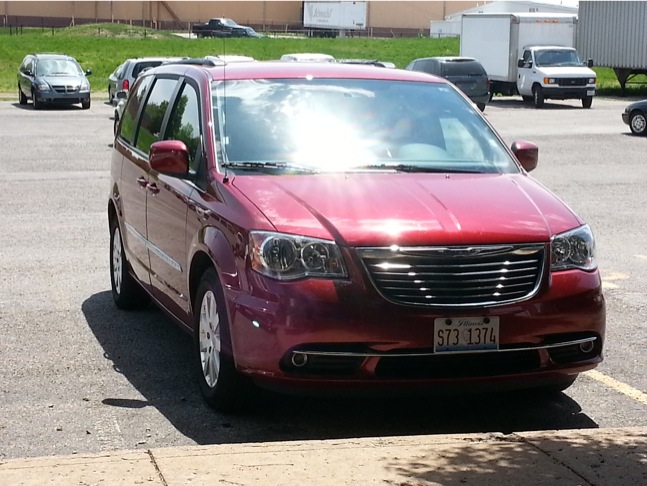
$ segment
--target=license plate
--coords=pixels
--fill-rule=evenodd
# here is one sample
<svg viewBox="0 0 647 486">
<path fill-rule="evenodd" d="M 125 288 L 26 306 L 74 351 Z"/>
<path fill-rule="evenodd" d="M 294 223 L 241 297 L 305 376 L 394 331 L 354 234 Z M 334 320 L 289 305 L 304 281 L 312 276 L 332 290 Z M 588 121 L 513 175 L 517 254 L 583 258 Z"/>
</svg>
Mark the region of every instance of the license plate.
<svg viewBox="0 0 647 486">
<path fill-rule="evenodd" d="M 434 321 L 434 353 L 466 352 L 490 350 L 497 350 L 499 347 L 499 317 L 459 317 L 455 318 L 436 318 Z"/>
<path fill-rule="evenodd" d="M 588 91 L 587 92 L 587 96 L 595 96 L 595 90 L 590 90 Z"/>
</svg>

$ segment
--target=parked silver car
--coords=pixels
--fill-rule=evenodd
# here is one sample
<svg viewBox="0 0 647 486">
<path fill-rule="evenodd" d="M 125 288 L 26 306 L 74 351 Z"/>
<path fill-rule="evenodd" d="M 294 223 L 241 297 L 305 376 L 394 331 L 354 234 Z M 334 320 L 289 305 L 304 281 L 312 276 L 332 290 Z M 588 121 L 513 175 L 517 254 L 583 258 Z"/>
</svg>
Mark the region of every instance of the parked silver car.
<svg viewBox="0 0 647 486">
<path fill-rule="evenodd" d="M 183 59 L 180 57 L 144 57 L 128 59 L 118 66 L 109 77 L 108 84 L 108 90 L 109 102 L 113 104 L 119 103 L 116 97 L 116 93 L 120 91 L 128 91 L 140 73 L 147 69 L 159 66 L 164 63 Z"/>
<path fill-rule="evenodd" d="M 34 109 L 40 109 L 45 103 L 68 104 L 81 104 L 83 109 L 89 109 L 91 104 L 91 86 L 86 77 L 91 74 L 91 70 L 84 71 L 76 60 L 70 56 L 59 54 L 47 54 L 33 53 L 25 56 L 18 70 L 18 95 L 20 105 L 26 105 L 28 100 L 32 100 Z"/>
</svg>

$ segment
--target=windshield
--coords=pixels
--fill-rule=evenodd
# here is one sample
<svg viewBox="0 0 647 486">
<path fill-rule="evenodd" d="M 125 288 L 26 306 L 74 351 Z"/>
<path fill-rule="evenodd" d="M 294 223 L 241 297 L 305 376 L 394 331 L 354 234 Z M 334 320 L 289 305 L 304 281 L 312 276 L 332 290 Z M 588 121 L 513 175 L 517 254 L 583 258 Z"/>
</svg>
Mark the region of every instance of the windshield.
<svg viewBox="0 0 647 486">
<path fill-rule="evenodd" d="M 36 75 L 41 76 L 78 76 L 83 75 L 83 72 L 79 65 L 75 62 L 70 60 L 43 60 L 38 62 L 36 70 Z"/>
<path fill-rule="evenodd" d="M 465 98 L 449 85 L 432 83 L 353 79 L 257 79 L 248 80 L 214 81 L 212 87 L 215 125 L 213 135 L 220 152 L 220 162 L 235 171 L 274 173 L 289 170 L 301 173 L 326 172 L 373 171 L 504 173 L 520 172 L 518 167 L 491 129 Z"/>
<path fill-rule="evenodd" d="M 575 50 L 561 50 L 554 49 L 550 50 L 543 50 L 535 52 L 535 61 L 536 65 L 541 67 L 560 66 L 581 66 L 582 62 L 578 54 Z"/>
</svg>

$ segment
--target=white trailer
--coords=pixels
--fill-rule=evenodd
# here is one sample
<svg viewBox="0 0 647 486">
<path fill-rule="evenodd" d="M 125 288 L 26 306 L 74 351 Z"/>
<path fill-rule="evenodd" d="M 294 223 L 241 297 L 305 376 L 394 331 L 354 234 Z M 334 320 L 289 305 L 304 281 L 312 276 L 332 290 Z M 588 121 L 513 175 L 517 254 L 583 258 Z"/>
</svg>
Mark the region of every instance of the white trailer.
<svg viewBox="0 0 647 486">
<path fill-rule="evenodd" d="M 579 6 L 579 23 L 577 37 L 578 50 L 585 56 L 593 59 L 595 66 L 613 68 L 621 87 L 621 93 L 625 94 L 626 83 L 639 75 L 647 75 L 647 2 L 641 1 L 580 1 Z"/>
<path fill-rule="evenodd" d="M 519 94 L 527 101 L 533 100 L 537 108 L 542 107 L 545 99 L 581 99 L 583 107 L 589 108 L 596 93 L 596 74 L 582 62 L 575 48 L 577 16 L 573 14 L 541 13 L 480 13 L 463 15 L 461 25 L 460 52 L 462 56 L 474 57 L 480 61 L 488 74 L 491 94 L 515 95 Z"/>
<path fill-rule="evenodd" d="M 364 30 L 366 26 L 367 1 L 305 1 L 303 4 L 303 24 L 304 28 L 311 29 L 311 35 L 317 36 L 317 33 L 328 33 L 332 35 L 321 35 L 323 36 L 336 36 L 338 32 L 342 34 L 347 30 Z"/>
</svg>

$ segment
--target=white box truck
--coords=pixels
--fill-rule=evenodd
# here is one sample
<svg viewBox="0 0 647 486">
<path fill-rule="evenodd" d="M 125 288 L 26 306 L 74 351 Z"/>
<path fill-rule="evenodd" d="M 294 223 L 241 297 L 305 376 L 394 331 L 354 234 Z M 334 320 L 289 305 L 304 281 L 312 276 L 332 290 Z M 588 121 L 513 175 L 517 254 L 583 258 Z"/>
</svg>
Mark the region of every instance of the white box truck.
<svg viewBox="0 0 647 486">
<path fill-rule="evenodd" d="M 573 14 L 539 13 L 480 13 L 482 14 L 463 14 L 460 41 L 460 55 L 478 59 L 488 74 L 491 95 L 498 94 L 509 96 L 519 94 L 527 101 L 533 101 L 536 108 L 542 108 L 545 99 L 580 99 L 584 108 L 590 108 L 596 92 L 596 73 L 591 69 L 592 61 L 583 62 L 575 48 L 577 16 Z"/>
<path fill-rule="evenodd" d="M 312 37 L 335 37 L 339 34 L 343 37 L 346 30 L 362 30 L 366 29 L 366 23 L 367 1 L 305 1 L 303 4 L 303 24 L 304 28 L 308 29 L 308 35 Z"/>
</svg>

